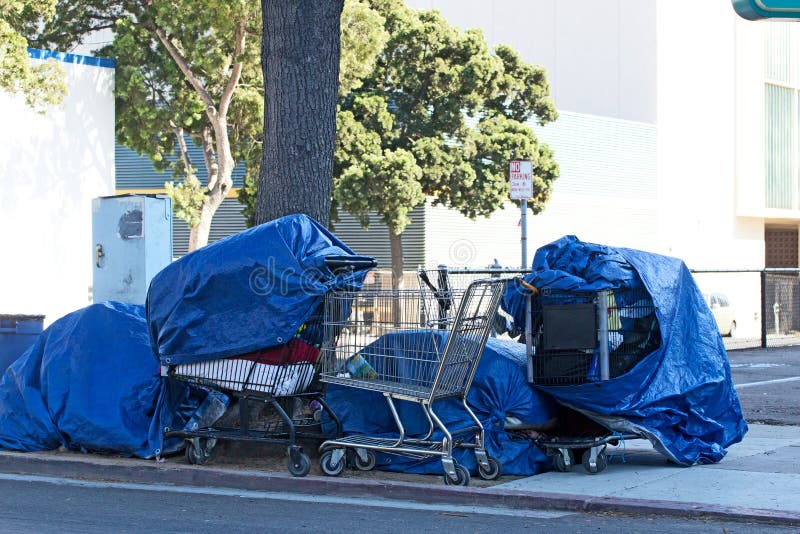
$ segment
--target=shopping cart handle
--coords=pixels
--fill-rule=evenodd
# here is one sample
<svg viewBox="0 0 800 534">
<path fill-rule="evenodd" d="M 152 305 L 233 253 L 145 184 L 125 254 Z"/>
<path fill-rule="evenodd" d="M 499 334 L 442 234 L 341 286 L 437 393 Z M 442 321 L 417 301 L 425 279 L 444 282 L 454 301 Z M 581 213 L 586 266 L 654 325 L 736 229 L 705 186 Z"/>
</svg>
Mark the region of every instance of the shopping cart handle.
<svg viewBox="0 0 800 534">
<path fill-rule="evenodd" d="M 325 261 L 326 265 L 335 273 L 349 270 L 354 271 L 371 269 L 375 267 L 379 264 L 374 258 L 363 256 L 352 256 L 342 255 L 340 256 L 326 256 Z"/>
<path fill-rule="evenodd" d="M 539 292 L 538 288 L 530 284 L 520 277 L 518 280 L 521 286 L 530 291 L 534 294 L 538 294 Z"/>
</svg>

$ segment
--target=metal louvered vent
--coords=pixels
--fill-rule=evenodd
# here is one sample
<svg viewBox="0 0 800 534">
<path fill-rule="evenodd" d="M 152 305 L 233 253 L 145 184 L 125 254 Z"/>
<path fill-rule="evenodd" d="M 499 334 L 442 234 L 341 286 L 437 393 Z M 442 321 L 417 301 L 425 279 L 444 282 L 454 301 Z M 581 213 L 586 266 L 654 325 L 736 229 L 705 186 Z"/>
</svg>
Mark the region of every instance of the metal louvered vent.
<svg viewBox="0 0 800 534">
<path fill-rule="evenodd" d="M 338 215 L 339 222 L 332 224 L 335 235 L 358 254 L 372 257 L 376 259 L 381 269 L 389 269 L 391 265 L 391 257 L 388 228 L 380 222 L 379 215 L 372 213 L 370 217 L 371 222 L 368 230 L 363 229 L 357 219 L 348 213 L 340 211 Z M 408 213 L 412 223 L 407 226 L 402 235 L 402 244 L 404 260 L 404 269 L 409 270 L 425 264 L 425 206 L 419 206 Z"/>
<path fill-rule="evenodd" d="M 794 268 L 798 267 L 798 229 L 794 227 L 765 227 L 765 267 L 780 268 Z"/>
<path fill-rule="evenodd" d="M 213 217 L 211 227 L 209 238 L 209 243 L 211 243 L 245 229 L 245 219 L 241 212 L 243 207 L 236 198 L 227 198 L 222 203 Z M 181 257 L 187 253 L 189 237 L 189 229 L 186 222 L 176 217 L 173 220 L 173 253 L 174 257 Z"/>
</svg>

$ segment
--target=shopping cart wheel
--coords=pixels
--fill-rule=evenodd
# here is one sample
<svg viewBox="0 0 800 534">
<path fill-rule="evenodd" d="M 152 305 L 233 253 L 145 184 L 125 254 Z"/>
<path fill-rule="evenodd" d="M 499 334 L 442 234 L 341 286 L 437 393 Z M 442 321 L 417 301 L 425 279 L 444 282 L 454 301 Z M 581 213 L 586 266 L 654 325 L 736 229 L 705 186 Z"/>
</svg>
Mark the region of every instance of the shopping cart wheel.
<svg viewBox="0 0 800 534">
<path fill-rule="evenodd" d="M 329 450 L 322 454 L 320 461 L 320 466 L 324 474 L 331 476 L 338 476 L 343 472 L 345 465 L 345 460 L 343 455 L 334 466 L 333 459 L 334 450 Z"/>
<path fill-rule="evenodd" d="M 569 472 L 574 464 L 574 457 L 573 453 L 571 449 L 566 449 L 566 453 L 562 450 L 557 451 L 553 458 L 553 462 L 555 470 L 561 472 Z"/>
<path fill-rule="evenodd" d="M 452 480 L 448 474 L 444 474 L 444 479 L 445 485 L 465 486 L 469 486 L 470 476 L 469 471 L 464 467 L 455 463 L 456 479 Z"/>
<path fill-rule="evenodd" d="M 360 449 L 355 451 L 354 458 L 354 464 L 358 470 L 365 471 L 369 471 L 373 469 L 376 465 L 376 457 L 373 451 L 364 449 Z M 365 456 L 365 458 L 361 457 L 362 452 Z"/>
<path fill-rule="evenodd" d="M 485 480 L 495 480 L 499 478 L 502 474 L 502 466 L 500 462 L 494 457 L 488 456 L 487 459 L 489 465 L 485 469 L 479 462 L 478 467 L 478 473 L 481 478 Z"/>
<path fill-rule="evenodd" d="M 215 447 L 217 439 L 201 438 L 186 439 L 186 458 L 189 463 L 195 465 L 202 465 L 213 460 L 216 456 L 216 451 Z"/>
<path fill-rule="evenodd" d="M 296 477 L 304 477 L 310 472 L 311 462 L 309 456 L 306 454 L 301 452 L 296 455 L 296 459 L 294 459 L 290 456 L 288 463 L 288 470 L 290 474 Z"/>
<path fill-rule="evenodd" d="M 584 452 L 582 459 L 582 463 L 586 471 L 591 474 L 596 474 L 602 472 L 607 467 L 608 461 L 606 454 L 602 450 L 597 453 L 596 459 L 594 465 L 591 464 L 591 451 L 593 450 L 589 449 Z"/>
</svg>

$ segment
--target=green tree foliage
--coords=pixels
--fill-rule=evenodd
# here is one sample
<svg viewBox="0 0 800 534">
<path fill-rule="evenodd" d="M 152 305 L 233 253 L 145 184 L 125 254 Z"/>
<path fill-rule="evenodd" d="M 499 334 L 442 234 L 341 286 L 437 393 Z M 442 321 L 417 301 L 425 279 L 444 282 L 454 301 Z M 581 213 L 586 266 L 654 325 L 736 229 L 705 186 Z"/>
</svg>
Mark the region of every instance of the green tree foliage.
<svg viewBox="0 0 800 534">
<path fill-rule="evenodd" d="M 45 45 L 63 48 L 79 42 L 98 30 L 111 28 L 115 36 L 112 44 L 96 52 L 116 59 L 116 132 L 118 141 L 142 154 L 147 154 L 158 170 L 171 170 L 175 177 L 185 177 L 184 183 L 167 188 L 175 202 L 177 214 L 191 223 L 190 250 L 204 245 L 207 241 L 211 218 L 232 187 L 231 174 L 236 163 L 248 155 L 253 138 L 260 132 L 263 113 L 261 87 L 259 38 L 261 25 L 260 3 L 252 0 L 76 0 L 58 0 L 55 18 L 38 33 L 37 40 Z M 186 136 L 201 148 L 208 178 L 202 185 L 196 175 L 196 162 L 191 161 L 184 142 Z"/>
<path fill-rule="evenodd" d="M 178 215 L 191 225 L 190 249 L 202 246 L 207 240 L 211 217 L 232 187 L 231 173 L 237 162 L 244 162 L 247 171 L 246 186 L 242 196 L 245 203 L 252 201 L 253 180 L 257 180 L 261 158 L 263 119 L 263 85 L 260 49 L 262 25 L 260 0 L 58 0 L 53 21 L 41 27 L 31 26 L 29 32 L 39 46 L 64 49 L 78 43 L 98 30 L 112 29 L 115 35 L 114 43 L 96 53 L 116 59 L 116 131 L 118 141 L 141 154 L 148 154 L 157 169 L 172 172 L 175 178 L 183 178 L 182 183 L 167 185 Z M 347 0 L 343 17 L 343 38 L 347 51 L 342 58 L 342 82 L 349 88 L 373 67 L 375 55 L 385 40 L 380 19 L 363 0 Z M 184 135 L 201 148 L 208 177 L 203 184 L 197 178 L 197 162 L 191 161 L 183 143 Z"/>
<path fill-rule="evenodd" d="M 55 0 L 0 0 L 0 88 L 12 94 L 25 94 L 26 104 L 40 113 L 44 113 L 48 106 L 61 104 L 67 91 L 63 70 L 54 59 L 38 65 L 32 65 L 27 51 L 29 41 L 24 37 L 39 20 L 49 19 L 53 16 Z"/>
<path fill-rule="evenodd" d="M 540 125 L 558 118 L 551 98 L 544 68 L 524 62 L 514 50 L 502 45 L 491 51 L 479 30 L 460 31 L 449 25 L 437 11 L 412 11 L 400 0 L 370 0 L 371 7 L 385 18 L 385 27 L 390 36 L 371 73 L 356 87 L 341 96 L 335 159 L 335 205 L 357 217 L 365 227 L 370 223 L 370 212 L 375 212 L 396 241 L 409 223 L 408 212 L 430 195 L 435 203 L 452 207 L 469 217 L 485 216 L 501 207 L 509 192 L 508 164 L 512 159 L 532 160 L 534 173 L 534 197 L 527 203 L 534 214 L 541 212 L 550 196 L 552 182 L 558 177 L 558 167 L 548 146 L 538 141 L 527 121 L 535 116 Z M 393 254 L 393 272 L 402 272 L 402 259 Z M 399 243 L 393 243 L 393 251 L 400 251 Z"/>
<path fill-rule="evenodd" d="M 381 51 L 389 36 L 384 27 L 384 18 L 370 7 L 366 0 L 345 0 L 341 23 L 341 51 L 339 75 L 340 84 L 339 91 L 341 96 L 362 85 L 362 80 L 375 68 L 377 54 Z M 246 158 L 246 174 L 244 180 L 244 187 L 239 191 L 238 200 L 244 205 L 243 210 L 248 226 L 255 225 L 255 217 L 257 186 L 260 171 L 262 138 L 259 134 L 254 141 Z"/>
</svg>

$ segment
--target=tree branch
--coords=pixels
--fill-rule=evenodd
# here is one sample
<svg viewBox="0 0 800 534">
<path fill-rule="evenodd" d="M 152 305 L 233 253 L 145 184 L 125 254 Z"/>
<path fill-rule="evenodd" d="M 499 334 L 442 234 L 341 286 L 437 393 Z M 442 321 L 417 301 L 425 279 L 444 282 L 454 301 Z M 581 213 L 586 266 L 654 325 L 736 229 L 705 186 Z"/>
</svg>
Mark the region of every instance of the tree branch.
<svg viewBox="0 0 800 534">
<path fill-rule="evenodd" d="M 185 167 L 185 171 L 187 175 L 193 175 L 194 171 L 192 167 L 188 149 L 185 142 L 183 128 L 179 127 L 171 120 L 169 122 L 170 126 L 177 138 L 183 162 Z"/>
<path fill-rule="evenodd" d="M 213 190 L 217 184 L 219 172 L 219 166 L 214 151 L 214 145 L 211 133 L 211 128 L 207 126 L 203 128 L 201 135 L 201 141 L 203 149 L 203 154 L 208 176 L 207 186 L 209 190 Z"/>
<path fill-rule="evenodd" d="M 206 105 L 206 111 L 212 120 L 216 119 L 217 111 L 212 99 L 202 82 L 192 71 L 187 60 L 173 43 L 166 32 L 151 19 L 141 23 L 146 27 L 152 30 L 169 53 L 173 60 Z M 149 7 L 152 7 L 152 0 L 146 0 L 145 4 Z"/>
<path fill-rule="evenodd" d="M 220 98 L 219 115 L 223 117 L 227 116 L 228 109 L 234 92 L 241 76 L 243 65 L 241 58 L 244 48 L 246 34 L 245 27 L 245 18 L 238 23 L 235 32 L 235 41 L 232 59 L 233 63 L 232 73 Z"/>
</svg>

